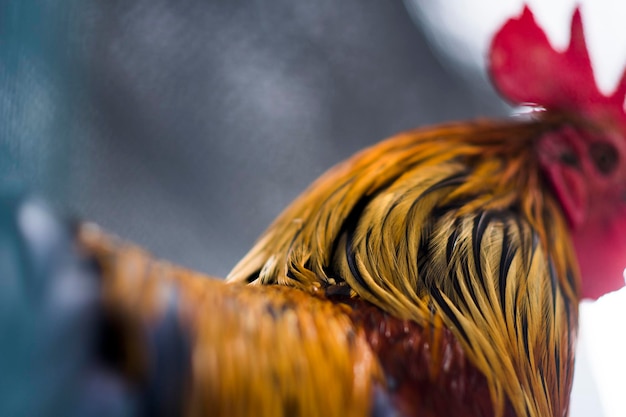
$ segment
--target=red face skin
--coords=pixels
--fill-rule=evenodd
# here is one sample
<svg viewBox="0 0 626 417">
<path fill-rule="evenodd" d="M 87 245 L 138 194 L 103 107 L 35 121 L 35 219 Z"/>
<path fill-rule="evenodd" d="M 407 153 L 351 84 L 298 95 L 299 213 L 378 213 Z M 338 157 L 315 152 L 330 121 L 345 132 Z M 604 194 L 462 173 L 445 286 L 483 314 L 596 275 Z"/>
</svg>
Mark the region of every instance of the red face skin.
<svg viewBox="0 0 626 417">
<path fill-rule="evenodd" d="M 582 277 L 582 297 L 594 299 L 624 286 L 624 269 L 626 265 L 626 141 L 623 136 L 617 132 L 574 128 L 569 126 L 547 134 L 539 140 L 538 148 L 539 156 L 543 170 L 557 197 L 569 222 Z"/>
</svg>

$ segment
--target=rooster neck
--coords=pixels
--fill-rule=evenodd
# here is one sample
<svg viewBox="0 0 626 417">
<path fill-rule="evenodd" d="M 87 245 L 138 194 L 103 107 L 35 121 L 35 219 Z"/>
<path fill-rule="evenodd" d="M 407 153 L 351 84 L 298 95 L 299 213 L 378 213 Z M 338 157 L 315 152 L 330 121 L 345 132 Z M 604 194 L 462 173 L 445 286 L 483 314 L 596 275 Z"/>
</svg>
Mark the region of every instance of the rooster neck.
<svg viewBox="0 0 626 417">
<path fill-rule="evenodd" d="M 367 150 L 329 171 L 283 213 L 230 275 L 230 280 L 287 285 L 313 292 L 337 284 L 347 287 L 349 294 L 367 301 L 399 319 L 408 319 L 423 327 L 432 325 L 437 316 L 458 340 L 472 364 L 486 376 L 495 415 L 502 416 L 508 400 L 518 416 L 562 415 L 567 408 L 572 377 L 573 347 L 576 332 L 578 274 L 565 222 L 559 208 L 542 182 L 533 149 L 534 142 L 550 125 L 542 122 L 482 123 L 447 126 L 400 135 Z"/>
</svg>

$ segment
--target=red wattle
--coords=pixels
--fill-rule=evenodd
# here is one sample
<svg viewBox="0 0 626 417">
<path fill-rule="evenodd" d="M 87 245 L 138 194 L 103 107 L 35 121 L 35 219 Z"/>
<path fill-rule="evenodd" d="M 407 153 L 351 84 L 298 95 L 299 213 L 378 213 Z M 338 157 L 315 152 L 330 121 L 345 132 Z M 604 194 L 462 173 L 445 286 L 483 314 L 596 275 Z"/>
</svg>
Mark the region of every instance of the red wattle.
<svg viewBox="0 0 626 417">
<path fill-rule="evenodd" d="M 624 272 L 626 265 L 626 222 L 623 218 L 601 227 L 591 225 L 574 233 L 573 238 L 582 276 L 582 298 L 596 299 L 605 294 L 620 289 L 625 285 Z"/>
</svg>

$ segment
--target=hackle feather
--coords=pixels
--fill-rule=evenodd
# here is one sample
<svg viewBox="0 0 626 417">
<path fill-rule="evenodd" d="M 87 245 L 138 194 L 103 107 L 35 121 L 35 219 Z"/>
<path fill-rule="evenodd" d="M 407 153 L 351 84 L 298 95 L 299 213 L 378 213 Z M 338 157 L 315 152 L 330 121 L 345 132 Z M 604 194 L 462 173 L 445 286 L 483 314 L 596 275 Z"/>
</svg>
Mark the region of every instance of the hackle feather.
<svg viewBox="0 0 626 417">
<path fill-rule="evenodd" d="M 460 340 L 471 362 L 487 376 L 496 415 L 502 415 L 508 399 L 518 416 L 562 415 L 567 410 L 571 385 L 577 317 L 578 272 L 564 218 L 542 178 L 533 146 L 543 133 L 562 126 L 563 118 L 540 116 L 534 120 L 456 124 L 404 133 L 366 150 L 327 172 L 287 208 L 229 275 L 229 282 L 285 285 L 314 293 L 347 285 L 352 296 L 367 300 L 396 317 L 409 319 L 422 326 L 445 325 Z"/>
</svg>

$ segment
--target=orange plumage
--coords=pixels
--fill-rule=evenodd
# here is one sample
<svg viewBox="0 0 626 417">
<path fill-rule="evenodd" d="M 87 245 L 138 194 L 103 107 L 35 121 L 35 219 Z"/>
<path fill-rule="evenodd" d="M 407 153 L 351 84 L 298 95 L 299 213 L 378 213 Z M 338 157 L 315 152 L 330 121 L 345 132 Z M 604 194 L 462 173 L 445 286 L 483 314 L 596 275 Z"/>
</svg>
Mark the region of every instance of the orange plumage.
<svg viewBox="0 0 626 417">
<path fill-rule="evenodd" d="M 407 415 L 561 415 L 567 408 L 571 384 L 577 310 L 577 274 L 571 246 L 554 236 L 567 236 L 565 221 L 541 180 L 532 144 L 545 133 L 566 122 L 558 118 L 503 123 L 485 122 L 444 126 L 401 134 L 355 156 L 326 174 L 284 212 L 231 274 L 226 284 L 148 259 L 144 253 L 114 244 L 97 234 L 83 233 L 83 241 L 104 265 L 106 304 L 114 309 L 120 301 L 128 312 L 147 305 L 146 320 L 151 316 L 158 293 L 153 286 L 174 286 L 180 294 L 181 317 L 191 334 L 193 359 L 190 415 L 258 415 L 369 415 L 382 403 Z M 338 398 L 330 399 L 329 385 Z M 312 332 L 312 343 L 303 335 Z"/>
</svg>

